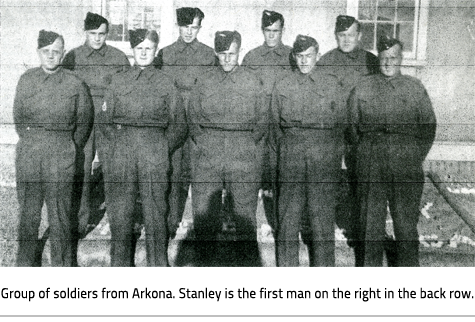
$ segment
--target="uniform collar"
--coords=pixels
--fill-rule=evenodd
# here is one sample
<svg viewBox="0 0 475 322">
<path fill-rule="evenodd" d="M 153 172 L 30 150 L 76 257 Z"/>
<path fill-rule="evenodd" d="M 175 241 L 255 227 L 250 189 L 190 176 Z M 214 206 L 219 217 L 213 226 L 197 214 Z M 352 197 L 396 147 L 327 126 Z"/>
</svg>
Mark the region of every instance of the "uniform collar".
<svg viewBox="0 0 475 322">
<path fill-rule="evenodd" d="M 54 73 L 50 74 L 44 71 L 42 67 L 40 65 L 38 73 L 39 82 L 42 83 L 49 81 L 60 83 L 62 82 L 64 72 L 62 67 L 60 66 Z"/>
<path fill-rule="evenodd" d="M 284 56 L 285 54 L 285 48 L 282 42 L 276 46 L 274 47 L 270 47 L 264 42 L 263 46 L 262 44 L 262 50 L 263 48 L 261 55 L 264 56 L 268 55 L 270 53 L 274 53 L 278 55 L 279 56 Z"/>
<path fill-rule="evenodd" d="M 298 83 L 301 85 L 309 81 L 314 82 L 315 82 L 318 77 L 316 74 L 318 74 L 314 71 L 319 67 L 315 66 L 314 67 L 310 73 L 306 74 L 302 74 L 298 68 L 297 68 L 295 72 L 297 76 Z"/>
<path fill-rule="evenodd" d="M 144 78 L 149 79 L 155 74 L 156 68 L 152 65 L 149 66 L 143 69 L 136 65 L 135 65 L 131 68 L 132 78 L 132 79 L 137 80 L 140 78 Z"/>
<path fill-rule="evenodd" d="M 106 43 L 104 43 L 104 44 L 100 49 L 96 50 L 87 45 L 87 43 L 86 43 L 82 46 L 84 46 L 84 50 L 87 57 L 88 57 L 94 53 L 97 53 L 101 55 L 101 56 L 105 56 L 106 52 L 107 54 L 108 47 Z"/>
<path fill-rule="evenodd" d="M 354 60 L 358 59 L 362 52 L 363 52 L 363 48 L 362 50 L 359 46 L 352 51 L 348 53 L 342 52 L 339 48 L 338 50 L 340 53 L 349 58 L 353 60 Z"/>
<path fill-rule="evenodd" d="M 229 72 L 225 72 L 222 68 L 223 67 L 219 66 L 217 67 L 219 71 L 219 81 L 222 82 L 223 82 L 228 79 L 232 81 L 234 83 L 236 83 L 238 73 L 240 73 L 240 67 L 239 65 L 235 67 L 233 71 Z"/>
<path fill-rule="evenodd" d="M 196 51 L 198 49 L 199 45 L 199 43 L 197 39 L 196 38 L 190 43 L 188 43 L 184 42 L 182 38 L 180 36 L 176 42 L 177 49 L 179 52 L 183 52 L 186 48 L 190 48 L 194 51 Z"/>
</svg>

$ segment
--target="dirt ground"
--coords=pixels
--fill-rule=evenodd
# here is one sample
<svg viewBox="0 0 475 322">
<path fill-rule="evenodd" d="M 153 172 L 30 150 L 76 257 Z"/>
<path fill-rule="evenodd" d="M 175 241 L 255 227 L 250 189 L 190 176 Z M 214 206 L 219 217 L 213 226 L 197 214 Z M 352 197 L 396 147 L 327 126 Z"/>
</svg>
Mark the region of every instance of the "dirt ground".
<svg viewBox="0 0 475 322">
<path fill-rule="evenodd" d="M 427 266 L 471 267 L 475 266 L 475 236 L 468 227 L 449 206 L 432 184 L 427 179 L 421 204 L 421 214 L 419 224 L 421 259 L 421 266 Z M 2 207 L 0 214 L 0 266 L 14 266 L 17 245 L 16 241 L 17 217 L 18 206 L 16 196 L 14 174 L 14 146 L 0 146 L 0 203 Z M 110 232 L 108 228 L 107 219 L 104 219 L 86 239 L 81 241 L 79 249 L 79 266 L 99 267 L 109 265 Z M 275 250 L 273 238 L 263 216 L 262 206 L 260 203 L 257 212 L 259 225 L 258 238 L 259 242 L 258 246 L 263 258 L 263 266 L 270 267 L 275 266 Z M 169 259 L 172 266 L 182 263 L 180 258 L 187 255 L 188 247 L 187 234 L 191 225 L 190 206 L 188 202 L 185 212 L 185 219 L 179 229 L 175 240 L 171 241 L 169 249 Z M 348 247 L 340 230 L 336 229 L 336 265 L 342 267 L 351 267 L 355 265 L 352 250 Z M 470 178 L 452 176 L 448 181 L 453 189 L 471 189 L 475 186 Z M 145 247 L 143 237 L 139 241 L 136 253 L 136 266 L 146 266 Z M 469 190 L 466 194 L 458 193 L 458 198 L 466 201 L 468 206 L 475 202 L 475 191 Z M 301 242 L 300 251 L 300 266 L 308 266 L 308 258 L 305 245 Z M 43 266 L 49 266 L 49 247 L 48 242 L 43 257 Z M 43 217 L 40 233 L 46 229 L 46 209 L 43 209 Z M 225 248 L 232 244 L 227 243 L 223 251 L 235 251 L 235 247 Z M 391 232 L 391 220 L 387 221 L 388 232 Z"/>
</svg>

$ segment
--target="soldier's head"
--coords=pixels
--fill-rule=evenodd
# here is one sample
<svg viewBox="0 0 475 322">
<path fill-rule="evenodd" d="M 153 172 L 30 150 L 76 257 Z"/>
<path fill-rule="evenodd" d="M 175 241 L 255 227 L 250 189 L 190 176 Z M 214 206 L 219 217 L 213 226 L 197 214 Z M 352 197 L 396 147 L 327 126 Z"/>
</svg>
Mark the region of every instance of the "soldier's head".
<svg viewBox="0 0 475 322">
<path fill-rule="evenodd" d="M 38 38 L 38 44 L 37 51 L 41 64 L 43 70 L 48 73 L 54 73 L 58 68 L 63 58 L 65 53 L 64 46 L 64 40 L 62 36 L 54 32 L 50 31 L 40 30 Z"/>
<path fill-rule="evenodd" d="M 361 40 L 362 35 L 360 22 L 353 17 L 344 15 L 339 15 L 337 18 L 335 28 L 335 37 L 339 48 L 342 52 L 347 53 L 351 52 L 357 48 Z"/>
<path fill-rule="evenodd" d="M 95 50 L 101 49 L 104 45 L 108 34 L 109 28 L 109 21 L 100 15 L 94 13 L 88 12 L 84 21 L 84 28 L 86 35 L 86 45 Z"/>
<path fill-rule="evenodd" d="M 307 74 L 311 72 L 315 66 L 318 59 L 318 54 L 319 46 L 317 41 L 313 38 L 308 36 L 298 35 L 293 45 L 292 53 L 297 65 L 299 69 L 302 74 Z"/>
<path fill-rule="evenodd" d="M 201 27 L 201 22 L 204 18 L 204 14 L 199 8 L 183 7 L 176 10 L 177 19 L 177 23 L 179 27 L 179 34 L 181 39 L 186 43 L 191 43 L 196 39 Z"/>
<path fill-rule="evenodd" d="M 397 39 L 385 36 L 382 36 L 379 40 L 377 46 L 378 51 L 379 55 L 380 69 L 382 74 L 389 77 L 397 76 L 401 74 L 401 65 L 403 57 L 403 44 Z"/>
<path fill-rule="evenodd" d="M 158 34 L 155 30 L 139 29 L 134 30 L 129 30 L 129 39 L 133 52 L 135 63 L 138 66 L 142 69 L 152 64 L 158 49 L 159 38 Z"/>
<path fill-rule="evenodd" d="M 274 47 L 280 45 L 282 40 L 282 36 L 284 25 L 284 17 L 279 13 L 274 11 L 264 10 L 262 15 L 261 26 L 262 31 L 265 39 L 265 44 L 269 47 Z"/>
<path fill-rule="evenodd" d="M 218 57 L 220 65 L 225 72 L 229 72 L 233 71 L 238 64 L 240 48 L 241 46 L 241 35 L 236 31 L 219 31 L 215 33 L 214 47 L 216 56 Z"/>
</svg>

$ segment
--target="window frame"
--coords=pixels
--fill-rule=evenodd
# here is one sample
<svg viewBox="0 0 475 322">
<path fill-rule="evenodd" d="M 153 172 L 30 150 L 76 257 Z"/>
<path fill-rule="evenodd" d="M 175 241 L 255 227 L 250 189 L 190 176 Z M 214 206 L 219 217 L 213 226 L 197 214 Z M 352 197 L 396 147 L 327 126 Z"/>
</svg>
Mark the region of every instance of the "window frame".
<svg viewBox="0 0 475 322">
<path fill-rule="evenodd" d="M 414 66 L 425 65 L 426 61 L 427 39 L 428 26 L 429 0 L 415 0 L 415 11 L 414 29 L 413 52 L 404 52 L 404 64 Z M 359 4 L 360 0 L 347 0 L 347 15 L 358 17 Z M 375 54 L 377 54 L 376 50 L 371 51 Z"/>
</svg>

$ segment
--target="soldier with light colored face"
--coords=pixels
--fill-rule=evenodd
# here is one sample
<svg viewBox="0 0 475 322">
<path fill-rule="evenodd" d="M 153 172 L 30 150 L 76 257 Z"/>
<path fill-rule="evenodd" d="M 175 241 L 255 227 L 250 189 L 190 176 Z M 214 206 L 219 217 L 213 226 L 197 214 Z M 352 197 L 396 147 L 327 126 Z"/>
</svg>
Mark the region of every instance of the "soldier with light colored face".
<svg viewBox="0 0 475 322">
<path fill-rule="evenodd" d="M 398 39 L 383 37 L 378 42 L 378 48 L 381 73 L 364 78 L 353 90 L 348 101 L 348 109 L 350 117 L 351 144 L 355 146 L 357 165 L 356 170 L 358 218 L 357 237 L 358 243 L 363 246 L 362 266 L 382 266 L 386 223 L 388 208 L 393 221 L 395 237 L 395 266 L 419 266 L 419 238 L 417 227 L 419 216 L 419 207 L 424 184 L 423 162 L 431 147 L 435 137 L 436 120 L 430 99 L 422 83 L 416 78 L 402 74 L 401 69 L 403 45 Z"/>
</svg>

